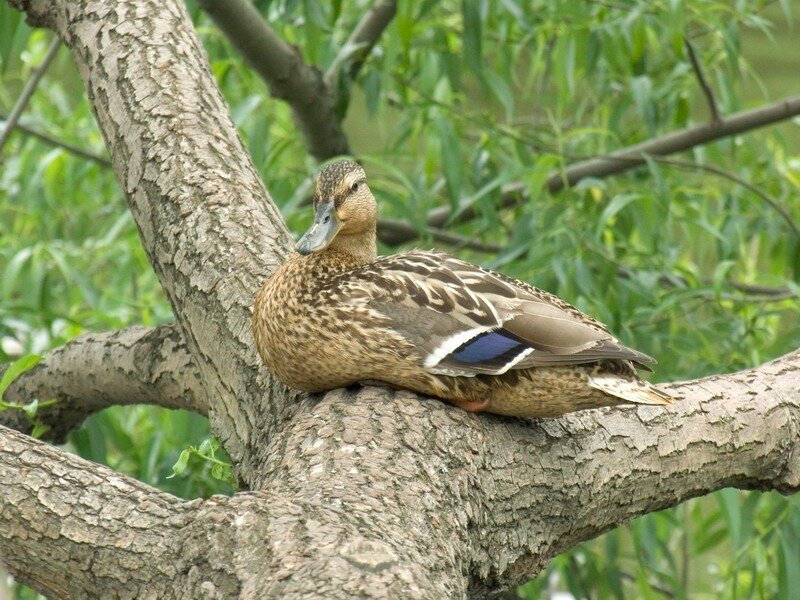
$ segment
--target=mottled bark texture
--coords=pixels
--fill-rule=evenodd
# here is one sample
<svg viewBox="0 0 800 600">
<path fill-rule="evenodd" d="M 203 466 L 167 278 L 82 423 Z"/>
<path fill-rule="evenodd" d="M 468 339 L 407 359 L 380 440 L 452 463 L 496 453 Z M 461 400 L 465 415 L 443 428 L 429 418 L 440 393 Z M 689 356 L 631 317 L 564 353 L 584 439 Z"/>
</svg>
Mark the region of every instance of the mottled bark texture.
<svg viewBox="0 0 800 600">
<path fill-rule="evenodd" d="M 134 327 L 115 332 L 82 335 L 51 354 L 41 363 L 15 380 L 3 395 L 6 402 L 24 404 L 36 399 L 43 401 L 55 398 L 56 404 L 37 411 L 37 420 L 49 426 L 45 439 L 62 442 L 67 433 L 80 425 L 89 415 L 113 405 L 153 404 L 169 408 L 182 408 L 206 414 L 206 397 L 199 374 L 176 326 L 170 324 L 154 328 Z M 0 424 L 28 433 L 34 423 L 21 411 L 0 411 Z M 5 369 L 0 366 L 0 376 Z"/>
<path fill-rule="evenodd" d="M 406 598 L 483 597 L 534 576 L 551 556 L 633 517 L 726 486 L 795 492 L 800 486 L 798 428 L 800 405 L 800 351 L 751 371 L 671 386 L 686 398 L 668 409 L 647 407 L 592 411 L 555 420 L 534 421 L 471 415 L 437 401 L 376 388 L 334 391 L 318 398 L 289 393 L 263 373 L 249 331 L 251 301 L 264 277 L 282 258 L 291 242 L 279 215 L 251 166 L 225 109 L 183 6 L 175 0 L 12 0 L 34 23 L 53 28 L 73 52 L 145 248 L 176 314 L 174 348 L 185 371 L 162 388 L 163 397 L 199 387 L 214 430 L 233 458 L 239 479 L 252 491 L 187 503 L 10 430 L 0 427 L 0 556 L 12 574 L 52 597 L 209 598 L 389 597 Z M 127 370 L 133 394 L 166 375 L 158 357 L 154 366 Z M 110 369 L 111 383 L 100 387 L 109 402 L 127 394 L 112 389 L 123 370 Z M 38 390 L 34 371 L 17 391 Z M 69 389 L 55 371 L 48 389 Z M 150 345 L 157 358 L 165 344 Z"/>
</svg>

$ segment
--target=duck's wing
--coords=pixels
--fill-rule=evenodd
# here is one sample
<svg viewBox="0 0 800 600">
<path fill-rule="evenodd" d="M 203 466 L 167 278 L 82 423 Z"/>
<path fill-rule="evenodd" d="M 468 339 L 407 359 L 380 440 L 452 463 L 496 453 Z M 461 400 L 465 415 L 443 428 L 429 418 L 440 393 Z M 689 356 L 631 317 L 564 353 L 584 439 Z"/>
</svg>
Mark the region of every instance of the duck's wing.
<svg viewBox="0 0 800 600">
<path fill-rule="evenodd" d="M 387 319 L 392 329 L 406 338 L 423 355 L 425 368 L 434 373 L 461 376 L 504 373 L 510 369 L 581 364 L 605 360 L 627 360 L 638 364 L 654 362 L 651 357 L 622 345 L 603 325 L 557 297 L 529 285 L 443 254 L 413 252 L 383 258 L 359 271 L 357 286 L 368 299 L 369 306 Z"/>
</svg>

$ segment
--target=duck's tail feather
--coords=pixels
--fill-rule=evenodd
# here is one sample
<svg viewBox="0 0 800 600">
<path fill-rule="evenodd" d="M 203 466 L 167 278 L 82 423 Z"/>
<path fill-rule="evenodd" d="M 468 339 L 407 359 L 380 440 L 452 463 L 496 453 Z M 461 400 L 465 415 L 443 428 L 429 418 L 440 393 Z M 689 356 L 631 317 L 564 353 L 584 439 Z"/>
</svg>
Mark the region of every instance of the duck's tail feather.
<svg viewBox="0 0 800 600">
<path fill-rule="evenodd" d="M 674 397 L 667 392 L 656 388 L 644 381 L 631 379 L 609 374 L 591 375 L 589 385 L 594 388 L 616 397 L 635 404 L 660 405 L 668 405 L 674 401 Z"/>
</svg>

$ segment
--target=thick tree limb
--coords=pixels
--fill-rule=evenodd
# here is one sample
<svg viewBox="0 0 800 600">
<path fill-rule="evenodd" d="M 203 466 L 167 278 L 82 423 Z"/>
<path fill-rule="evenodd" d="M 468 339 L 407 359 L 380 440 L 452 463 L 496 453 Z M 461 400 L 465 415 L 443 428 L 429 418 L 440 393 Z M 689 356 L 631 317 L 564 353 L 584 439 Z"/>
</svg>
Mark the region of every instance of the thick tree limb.
<svg viewBox="0 0 800 600">
<path fill-rule="evenodd" d="M 800 355 L 796 352 L 753 371 L 674 385 L 687 398 L 671 408 L 646 407 L 598 411 L 556 420 L 529 421 L 470 415 L 435 400 L 374 388 L 335 391 L 319 399 L 291 395 L 264 375 L 249 334 L 250 301 L 266 273 L 282 258 L 290 241 L 278 213 L 261 186 L 228 119 L 182 5 L 175 0 L 80 0 L 16 0 L 34 21 L 54 27 L 73 51 L 144 245 L 176 315 L 177 324 L 202 380 L 214 431 L 223 440 L 243 481 L 257 492 L 186 503 L 0 428 L 0 552 L 15 575 L 56 597 L 98 597 L 98 591 L 119 590 L 121 595 L 199 598 L 265 598 L 390 596 L 403 598 L 478 597 L 533 576 L 553 554 L 632 517 L 726 485 L 793 492 L 800 487 L 798 424 Z"/>
<path fill-rule="evenodd" d="M 742 133 L 779 122 L 800 114 L 800 94 L 753 109 L 738 112 L 701 125 L 691 127 L 624 148 L 604 156 L 578 162 L 552 173 L 543 187 L 551 193 L 576 185 L 579 181 L 588 177 L 602 178 L 617 174 L 643 165 L 649 157 L 664 156 L 685 150 L 726 137 Z M 454 216 L 449 206 L 442 206 L 428 212 L 427 225 L 434 228 L 442 228 L 454 217 L 456 222 L 465 222 L 475 217 L 477 213 L 471 208 L 465 208 Z M 518 204 L 526 199 L 526 189 L 523 183 L 509 183 L 503 187 L 503 207 L 510 207 Z M 383 241 L 389 244 L 400 244 L 417 238 L 420 234 L 410 224 L 408 229 L 391 234 Z"/>
<path fill-rule="evenodd" d="M 231 550 L 239 543 L 257 543 L 234 522 L 227 498 L 186 502 L 95 464 L 0 426 L 0 559 L 13 576 L 53 599 L 98 598 L 170 598 L 192 600 L 199 598 L 236 598 L 241 588 Z M 244 508 L 236 513 L 246 522 L 248 497 L 244 495 L 236 503 Z M 246 569 L 252 568 L 246 556 L 241 556 Z"/>
<path fill-rule="evenodd" d="M 542 569 L 549 558 L 638 515 L 661 509 L 719 488 L 776 489 L 788 494 L 800 490 L 800 354 L 800 350 L 759 368 L 728 376 L 718 376 L 670 386 L 685 398 L 669 408 L 644 407 L 590 411 L 559 419 L 526 420 L 467 415 L 434 400 L 420 400 L 414 394 L 367 388 L 356 392 L 334 391 L 296 417 L 266 458 L 271 474 L 257 486 L 274 490 L 291 487 L 299 513 L 295 519 L 314 521 L 314 531 L 352 531 L 338 539 L 360 537 L 377 548 L 389 570 L 421 562 L 428 566 L 424 578 L 411 580 L 424 591 L 414 596 L 412 583 L 395 591 L 395 597 L 481 597 L 521 583 Z M 303 533 L 284 538 L 288 555 L 283 560 L 297 565 L 300 580 L 313 573 L 335 573 L 342 546 L 299 546 Z M 304 448 L 302 457 L 281 452 L 285 447 Z M 289 588 L 270 588 L 273 597 L 283 597 Z M 417 554 L 420 547 L 429 549 L 423 558 Z"/>
<path fill-rule="evenodd" d="M 150 260 L 173 309 L 176 322 L 201 377 L 206 394 L 210 421 L 235 464 L 245 473 L 251 468 L 249 447 L 270 438 L 270 430 L 292 411 L 291 396 L 270 380 L 254 350 L 250 328 L 252 298 L 268 272 L 279 263 L 292 243 L 279 212 L 271 202 L 237 135 L 182 2 L 178 0 L 125 0 L 109 3 L 102 0 L 66 1 L 12 0 L 26 10 L 29 21 L 54 28 L 73 54 L 109 150 L 109 155 Z"/>
<path fill-rule="evenodd" d="M 42 400 L 56 398 L 56 404 L 39 410 L 37 417 L 41 422 L 50 426 L 46 438 L 60 441 L 71 430 L 79 426 L 88 415 L 113 405 L 152 404 L 168 408 L 182 408 L 206 414 L 206 399 L 201 380 L 177 328 L 172 323 L 154 328 L 132 327 L 116 332 L 85 334 L 56 350 L 41 363 L 14 381 L 4 395 L 4 401 L 25 404 L 36 398 Z M 28 433 L 33 424 L 22 411 L 0 411 L 0 424 Z"/>
<path fill-rule="evenodd" d="M 350 153 L 349 146 L 335 111 L 336 98 L 330 87 L 325 83 L 322 73 L 315 67 L 305 63 L 298 49 L 285 43 L 269 26 L 249 0 L 197 0 L 199 4 L 241 53 L 246 60 L 267 83 L 273 96 L 284 100 L 290 105 L 311 154 L 320 160 Z"/>
<path fill-rule="evenodd" d="M 224 588 L 265 598 L 330 597 L 479 597 L 511 587 L 539 572 L 553 555 L 632 518 L 726 486 L 793 493 L 800 489 L 800 350 L 754 370 L 671 385 L 684 398 L 671 407 L 636 407 L 590 411 L 559 419 L 527 420 L 468 414 L 435 400 L 371 387 L 355 391 L 335 390 L 320 400 L 305 399 L 298 414 L 271 444 L 264 444 L 264 469 L 253 483 L 264 491 L 183 504 L 167 495 L 0 427 L 0 552 L 15 575 L 57 598 L 88 594 L 103 585 L 130 591 L 146 585 L 166 597 L 203 597 L 204 590 Z"/>
</svg>

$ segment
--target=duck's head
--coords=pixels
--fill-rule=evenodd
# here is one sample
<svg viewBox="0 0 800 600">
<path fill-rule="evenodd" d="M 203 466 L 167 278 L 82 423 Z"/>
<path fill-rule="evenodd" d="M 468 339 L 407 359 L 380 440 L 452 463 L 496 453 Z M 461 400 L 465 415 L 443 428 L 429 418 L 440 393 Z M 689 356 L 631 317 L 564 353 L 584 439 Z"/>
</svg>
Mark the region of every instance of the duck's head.
<svg viewBox="0 0 800 600">
<path fill-rule="evenodd" d="M 377 207 L 375 199 L 367 185 L 365 172 L 359 164 L 350 160 L 342 160 L 327 165 L 318 175 L 313 199 L 314 217 L 313 224 L 297 243 L 296 248 L 300 254 L 305 255 L 324 250 L 335 241 L 357 243 L 355 238 L 369 236 L 373 245 L 377 220 Z"/>
</svg>

